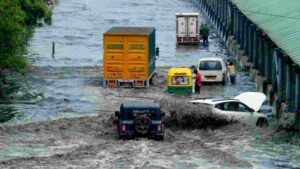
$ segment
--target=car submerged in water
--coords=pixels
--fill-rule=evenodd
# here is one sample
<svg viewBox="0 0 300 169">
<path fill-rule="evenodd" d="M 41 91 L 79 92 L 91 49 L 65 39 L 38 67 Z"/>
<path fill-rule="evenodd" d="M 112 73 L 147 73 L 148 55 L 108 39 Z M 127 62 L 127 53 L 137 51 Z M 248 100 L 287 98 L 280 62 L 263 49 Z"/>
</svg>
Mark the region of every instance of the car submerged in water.
<svg viewBox="0 0 300 169">
<path fill-rule="evenodd" d="M 263 93 L 257 92 L 246 92 L 239 95 L 232 99 L 198 99 L 190 101 L 189 102 L 189 103 L 196 104 L 202 104 L 211 105 L 214 113 L 220 114 L 230 118 L 232 119 L 245 121 L 260 127 L 266 127 L 270 124 L 268 122 L 268 117 L 271 115 L 260 112 L 261 105 L 262 106 L 266 99 L 266 97 Z"/>
<path fill-rule="evenodd" d="M 122 138 L 126 139 L 138 137 L 146 137 L 151 138 L 157 140 L 164 140 L 164 126 L 162 122 L 162 118 L 166 115 L 160 110 L 160 106 L 158 103 L 148 102 L 124 102 L 120 107 L 120 111 L 115 111 L 115 115 L 117 119 L 116 123 L 117 125 L 118 135 L 121 140 Z"/>
</svg>

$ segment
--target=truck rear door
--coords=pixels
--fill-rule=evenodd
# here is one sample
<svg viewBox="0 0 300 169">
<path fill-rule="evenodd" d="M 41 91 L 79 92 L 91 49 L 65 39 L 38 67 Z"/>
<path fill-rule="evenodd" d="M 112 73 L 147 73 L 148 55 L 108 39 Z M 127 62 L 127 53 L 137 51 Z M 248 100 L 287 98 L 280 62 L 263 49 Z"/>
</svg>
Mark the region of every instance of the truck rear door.
<svg viewBox="0 0 300 169">
<path fill-rule="evenodd" d="M 148 77 L 148 62 L 149 64 L 148 55 L 148 41 L 147 36 L 141 36 L 137 35 L 135 36 L 128 36 L 127 39 L 127 54 L 128 58 L 127 63 L 127 67 L 128 79 L 133 80 L 146 80 Z"/>
<path fill-rule="evenodd" d="M 126 59 L 126 50 L 125 52 L 126 37 L 122 36 L 108 36 L 110 35 L 103 37 L 105 38 L 104 43 L 105 52 L 104 57 L 104 66 L 105 71 L 104 78 L 113 80 L 116 79 L 122 79 L 125 77 Z"/>
<path fill-rule="evenodd" d="M 188 30 L 187 26 L 187 22 L 186 19 L 188 19 L 184 16 L 178 16 L 177 19 L 177 37 L 187 37 L 187 28 Z"/>
<path fill-rule="evenodd" d="M 197 28 L 198 30 L 198 23 L 197 19 L 198 20 L 196 16 L 189 16 L 188 19 L 188 24 L 187 22 L 188 26 L 188 37 L 197 37 L 198 32 Z"/>
</svg>

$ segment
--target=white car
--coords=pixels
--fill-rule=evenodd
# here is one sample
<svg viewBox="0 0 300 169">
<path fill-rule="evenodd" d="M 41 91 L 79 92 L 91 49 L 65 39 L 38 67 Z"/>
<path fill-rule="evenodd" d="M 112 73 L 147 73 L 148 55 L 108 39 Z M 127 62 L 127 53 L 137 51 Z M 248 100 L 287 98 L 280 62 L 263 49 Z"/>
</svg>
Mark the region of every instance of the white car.
<svg viewBox="0 0 300 169">
<path fill-rule="evenodd" d="M 236 120 L 241 120 L 255 124 L 255 125 L 260 127 L 264 127 L 268 126 L 268 119 L 266 114 L 259 112 L 260 108 L 264 102 L 266 98 L 266 97 L 263 93 L 257 92 L 246 92 L 237 96 L 233 99 L 222 100 L 210 99 L 198 99 L 191 101 L 189 101 L 189 103 L 198 104 L 204 104 L 211 105 L 213 109 L 213 112 L 216 113 L 221 114 Z"/>
<path fill-rule="evenodd" d="M 225 59 L 220 57 L 210 57 L 206 58 L 203 58 L 199 60 L 197 67 L 197 69 L 200 73 L 202 78 L 202 82 L 219 82 L 223 84 L 221 85 L 225 85 L 227 81 L 227 68 Z"/>
</svg>

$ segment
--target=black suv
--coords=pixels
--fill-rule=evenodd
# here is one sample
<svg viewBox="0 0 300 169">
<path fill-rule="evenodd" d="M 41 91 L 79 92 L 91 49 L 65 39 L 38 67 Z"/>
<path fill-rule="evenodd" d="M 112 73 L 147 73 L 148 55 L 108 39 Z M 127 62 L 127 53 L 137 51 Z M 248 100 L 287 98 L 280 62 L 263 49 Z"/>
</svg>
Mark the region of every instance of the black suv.
<svg viewBox="0 0 300 169">
<path fill-rule="evenodd" d="M 161 112 L 159 104 L 151 102 L 126 102 L 120 105 L 120 111 L 115 111 L 115 115 L 117 118 L 116 125 L 117 123 L 118 134 L 119 138 L 133 138 L 138 136 L 152 138 L 158 140 L 164 140 L 164 126 L 162 122 L 162 117 L 164 117 L 164 113 Z"/>
</svg>

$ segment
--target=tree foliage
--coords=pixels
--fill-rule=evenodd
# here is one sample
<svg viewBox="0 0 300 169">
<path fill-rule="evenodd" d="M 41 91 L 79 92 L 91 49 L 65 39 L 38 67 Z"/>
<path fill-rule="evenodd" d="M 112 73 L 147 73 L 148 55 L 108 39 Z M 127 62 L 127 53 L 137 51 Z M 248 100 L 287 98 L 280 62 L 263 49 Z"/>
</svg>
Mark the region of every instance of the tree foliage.
<svg viewBox="0 0 300 169">
<path fill-rule="evenodd" d="M 27 59 L 23 56 L 25 49 L 25 44 L 26 37 L 29 31 L 28 30 L 33 28 L 45 18 L 49 18 L 50 13 L 47 9 L 44 0 L 1 0 L 0 3 L 0 68 L 9 68 L 14 69 L 18 71 L 24 69 L 27 65 Z"/>
</svg>

